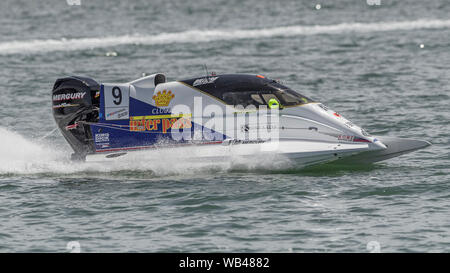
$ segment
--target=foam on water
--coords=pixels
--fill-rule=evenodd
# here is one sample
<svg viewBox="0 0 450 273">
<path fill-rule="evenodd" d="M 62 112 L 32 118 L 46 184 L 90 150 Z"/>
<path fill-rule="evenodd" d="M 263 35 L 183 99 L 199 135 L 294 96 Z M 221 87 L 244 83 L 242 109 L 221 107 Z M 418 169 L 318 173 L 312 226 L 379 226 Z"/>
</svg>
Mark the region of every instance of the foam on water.
<svg viewBox="0 0 450 273">
<path fill-rule="evenodd" d="M 67 169 L 65 164 L 61 159 L 63 158 L 61 153 L 39 144 L 33 142 L 16 133 L 0 127 L 0 174 L 24 173 L 23 174 L 31 173 L 48 172 L 60 170 L 63 171 Z"/>
<path fill-rule="evenodd" d="M 184 175 L 217 172 L 226 172 L 236 170 L 253 170 L 284 169 L 290 166 L 288 159 L 275 155 L 271 156 L 259 157 L 249 160 L 236 155 L 231 155 L 228 159 L 221 161 L 197 161 L 180 157 L 180 152 L 186 155 L 195 153 L 196 147 L 169 148 L 149 150 L 148 153 L 140 153 L 122 160 L 103 162 L 74 162 L 69 159 L 72 152 L 69 148 L 55 148 L 50 144 L 37 143 L 27 139 L 19 134 L 0 127 L 0 175 L 22 175 L 50 173 L 61 174 L 78 174 L 109 173 L 114 172 L 115 177 L 119 171 L 136 171 L 141 174 L 147 171 L 151 176 Z"/>
<path fill-rule="evenodd" d="M 312 26 L 300 25 L 269 28 L 261 29 L 193 30 L 175 33 L 161 33 L 153 35 L 130 35 L 90 38 L 33 40 L 23 41 L 13 41 L 0 43 L 0 55 L 4 55 L 26 53 L 34 53 L 58 51 L 67 51 L 82 50 L 112 46 L 136 44 L 147 45 L 152 45 L 178 43 L 192 43 L 207 42 L 225 40 L 250 39 L 276 37 L 288 37 L 305 35 L 328 34 L 336 34 L 352 32 L 377 32 L 401 30 L 431 29 L 436 28 L 450 28 L 450 20 L 413 20 L 415 21 L 392 22 L 364 23 L 344 23 L 332 25 L 316 25 Z"/>
</svg>

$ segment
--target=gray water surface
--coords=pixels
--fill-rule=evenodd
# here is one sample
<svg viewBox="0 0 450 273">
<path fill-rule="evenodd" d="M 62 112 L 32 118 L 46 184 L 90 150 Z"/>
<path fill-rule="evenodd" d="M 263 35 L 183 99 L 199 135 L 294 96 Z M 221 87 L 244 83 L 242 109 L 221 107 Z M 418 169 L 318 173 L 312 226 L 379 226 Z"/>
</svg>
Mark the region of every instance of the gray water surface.
<svg viewBox="0 0 450 273">
<path fill-rule="evenodd" d="M 366 252 L 374 243 L 383 252 L 448 252 L 450 248 L 450 152 L 449 148 L 450 60 L 450 3 L 445 0 L 382 1 L 380 6 L 371 6 L 363 1 L 210 1 L 131 1 L 81 0 L 81 6 L 68 6 L 65 0 L 46 0 L 32 1 L 2 0 L 0 7 L 0 252 L 66 252 L 67 242 L 78 241 L 82 252 L 317 252 Z M 87 164 L 70 162 L 70 148 L 59 132 L 50 133 L 56 127 L 51 112 L 50 93 L 55 79 L 69 75 L 90 76 L 100 82 L 132 81 L 144 73 L 163 72 L 171 81 L 205 74 L 203 64 L 216 73 L 255 73 L 282 80 L 285 84 L 307 96 L 322 102 L 373 134 L 424 139 L 434 143 L 431 147 L 387 161 L 367 166 L 340 166 L 329 164 L 301 169 L 291 162 L 262 159 L 243 161 L 202 163 L 178 161 L 174 156 L 161 153 L 151 162 L 131 162 L 112 164 Z"/>
</svg>

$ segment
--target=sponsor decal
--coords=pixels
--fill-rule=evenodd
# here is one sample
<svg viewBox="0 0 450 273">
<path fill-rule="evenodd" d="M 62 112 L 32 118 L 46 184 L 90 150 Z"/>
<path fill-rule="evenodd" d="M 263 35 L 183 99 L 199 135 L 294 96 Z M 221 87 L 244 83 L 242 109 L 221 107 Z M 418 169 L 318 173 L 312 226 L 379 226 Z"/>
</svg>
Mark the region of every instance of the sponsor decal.
<svg viewBox="0 0 450 273">
<path fill-rule="evenodd" d="M 347 121 L 343 124 L 349 128 L 351 128 L 355 126 L 353 123 L 347 120 Z"/>
<path fill-rule="evenodd" d="M 129 118 L 129 108 L 127 107 L 119 107 L 121 108 L 113 107 L 115 108 L 111 107 L 109 108 L 105 108 L 105 116 L 106 120 L 125 120 Z"/>
<path fill-rule="evenodd" d="M 183 114 L 175 115 L 169 114 L 167 115 L 159 115 L 141 116 L 132 116 L 131 115 L 130 120 L 139 120 L 146 119 L 144 120 L 151 119 L 158 119 L 173 118 L 190 117 L 192 117 L 192 114 Z"/>
<path fill-rule="evenodd" d="M 353 136 L 343 135 L 339 135 L 338 138 L 338 140 L 346 141 L 351 142 L 370 142 L 370 141 L 365 139 Z"/>
<path fill-rule="evenodd" d="M 62 103 L 58 105 L 54 105 L 53 108 L 54 109 L 68 107 L 72 107 L 79 106 L 79 104 L 72 104 Z"/>
<path fill-rule="evenodd" d="M 361 133 L 365 136 L 368 137 L 372 136 L 368 133 L 363 129 L 361 129 Z"/>
<path fill-rule="evenodd" d="M 193 86 L 203 85 L 205 84 L 209 84 L 214 82 L 220 77 L 205 77 L 207 78 L 202 78 L 198 79 L 193 82 Z"/>
<path fill-rule="evenodd" d="M 118 116 L 116 117 L 119 119 L 121 119 L 123 117 L 128 116 L 128 109 L 124 108 L 121 109 L 107 114 L 105 115 L 108 117 Z"/>
<path fill-rule="evenodd" d="M 110 144 L 108 143 L 96 143 L 96 147 L 97 151 L 99 149 L 105 149 L 110 148 Z"/>
<path fill-rule="evenodd" d="M 161 115 L 159 116 L 148 116 L 130 117 L 129 130 L 136 132 L 150 131 L 166 133 L 171 129 L 177 129 L 192 128 L 191 115 Z"/>
<path fill-rule="evenodd" d="M 109 142 L 109 133 L 101 133 L 99 134 L 95 134 L 95 142 Z"/>
<path fill-rule="evenodd" d="M 371 141 L 361 138 L 354 138 L 354 140 L 352 141 L 357 142 L 369 142 Z"/>
<path fill-rule="evenodd" d="M 319 104 L 317 105 L 325 111 L 329 111 L 329 108 L 326 106 L 322 104 Z"/>
<path fill-rule="evenodd" d="M 352 142 L 354 140 L 354 136 L 343 135 L 339 135 L 338 138 L 338 140 L 340 140 Z"/>
<path fill-rule="evenodd" d="M 163 114 L 167 114 L 171 112 L 171 109 L 169 108 L 163 108 L 165 109 L 159 108 L 156 108 L 152 109 L 152 114 L 157 115 Z"/>
<path fill-rule="evenodd" d="M 64 128 L 68 131 L 69 130 L 76 129 L 78 127 L 78 123 L 76 122 L 75 124 L 69 125 Z"/>
<path fill-rule="evenodd" d="M 228 139 L 222 142 L 223 145 L 228 145 L 245 144 L 257 144 L 264 143 L 267 141 L 265 140 L 260 140 L 262 139 L 254 140 L 244 140 L 232 139 Z"/>
<path fill-rule="evenodd" d="M 158 92 L 157 94 L 152 97 L 155 102 L 155 105 L 158 107 L 167 107 L 172 99 L 176 96 L 175 95 L 174 93 L 173 95 L 171 91 L 163 90 L 163 92 L 159 91 Z"/>
<path fill-rule="evenodd" d="M 275 124 L 271 124 L 253 125 L 247 124 L 242 126 L 241 127 L 241 132 L 247 132 L 251 130 L 269 130 L 277 129 L 277 127 Z"/>
<path fill-rule="evenodd" d="M 78 92 L 76 93 L 69 93 L 53 95 L 53 101 L 74 100 L 77 99 L 83 99 L 86 94 L 86 92 Z"/>
</svg>

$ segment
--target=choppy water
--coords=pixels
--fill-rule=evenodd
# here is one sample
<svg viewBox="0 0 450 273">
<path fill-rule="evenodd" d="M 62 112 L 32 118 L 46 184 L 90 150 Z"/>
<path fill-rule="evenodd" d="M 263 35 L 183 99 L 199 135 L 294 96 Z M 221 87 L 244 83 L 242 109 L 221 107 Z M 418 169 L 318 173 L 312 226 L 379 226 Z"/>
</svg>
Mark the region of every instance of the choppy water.
<svg viewBox="0 0 450 273">
<path fill-rule="evenodd" d="M 81 0 L 81 6 L 68 6 L 65 0 L 28 1 L 2 0 L 0 6 L 0 252 L 47 251 L 65 252 L 68 241 L 79 241 L 82 252 L 109 251 L 188 251 L 359 252 L 367 252 L 367 246 L 379 245 L 382 252 L 448 252 L 450 248 L 450 167 L 449 133 L 450 73 L 450 4 L 447 0 L 381 1 L 381 6 L 368 6 L 365 1 L 205 1 L 123 1 Z M 240 161 L 213 163 L 179 162 L 173 154 L 161 154 L 148 162 L 85 165 L 69 162 L 70 149 L 58 132 L 48 135 L 55 127 L 51 114 L 50 91 L 56 78 L 72 74 L 90 76 L 101 82 L 134 80 L 144 72 L 164 72 L 171 81 L 203 74 L 203 64 L 216 73 L 259 73 L 282 80 L 289 86 L 332 107 L 373 134 L 426 139 L 434 144 L 429 148 L 388 161 L 363 167 L 338 166 L 331 164 L 302 169 L 282 159 L 256 159 L 252 162 Z"/>
</svg>

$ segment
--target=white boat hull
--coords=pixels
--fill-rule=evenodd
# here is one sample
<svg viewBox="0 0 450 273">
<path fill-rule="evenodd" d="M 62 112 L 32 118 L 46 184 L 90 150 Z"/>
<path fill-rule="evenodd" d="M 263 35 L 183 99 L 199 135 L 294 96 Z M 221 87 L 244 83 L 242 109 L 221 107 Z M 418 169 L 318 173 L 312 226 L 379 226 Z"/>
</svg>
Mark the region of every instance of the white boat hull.
<svg viewBox="0 0 450 273">
<path fill-rule="evenodd" d="M 392 137 L 376 136 L 380 141 L 387 146 L 387 149 L 375 151 L 369 151 L 358 154 L 351 157 L 339 160 L 340 163 L 355 164 L 355 163 L 362 164 L 367 164 L 382 161 L 408 153 L 427 147 L 431 145 L 431 143 L 427 141 L 413 139 Z"/>
<path fill-rule="evenodd" d="M 150 165 L 152 160 L 163 157 L 174 158 L 178 161 L 201 162 L 225 162 L 239 158 L 246 160 L 251 160 L 262 157 L 270 158 L 280 156 L 293 161 L 296 167 L 301 167 L 316 164 L 339 160 L 342 163 L 353 164 L 370 163 L 388 159 L 406 153 L 429 146 L 429 142 L 418 140 L 406 139 L 387 137 L 378 137 L 388 148 L 383 150 L 375 149 L 370 145 L 366 143 L 338 143 L 318 142 L 299 140 L 281 140 L 278 142 L 243 144 L 235 144 L 217 143 L 206 145 L 181 145 L 155 147 L 136 151 L 129 151 L 125 150 L 108 153 L 99 153 L 86 156 L 86 162 L 124 161 L 147 160 Z"/>
</svg>

